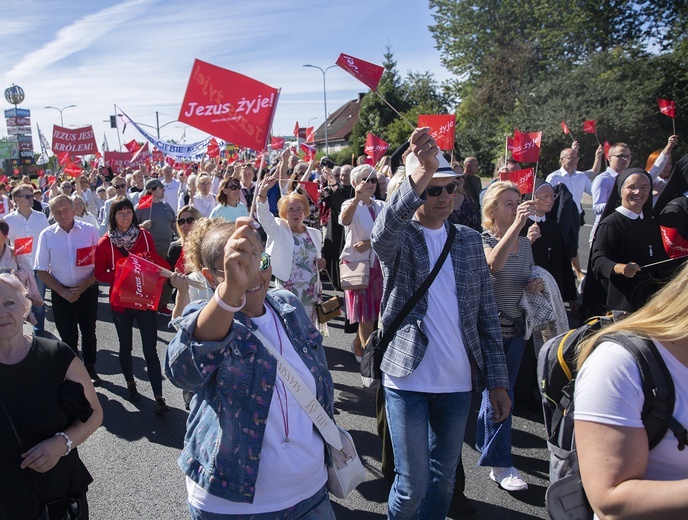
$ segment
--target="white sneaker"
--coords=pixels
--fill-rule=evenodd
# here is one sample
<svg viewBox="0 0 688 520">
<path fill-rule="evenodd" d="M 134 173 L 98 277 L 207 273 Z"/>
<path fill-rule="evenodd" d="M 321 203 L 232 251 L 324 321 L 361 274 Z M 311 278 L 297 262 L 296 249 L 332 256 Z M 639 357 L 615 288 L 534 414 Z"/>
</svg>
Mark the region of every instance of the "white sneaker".
<svg viewBox="0 0 688 520">
<path fill-rule="evenodd" d="M 528 485 L 520 476 L 519 472 L 513 467 L 493 467 L 490 473 L 490 478 L 497 483 L 504 489 L 508 491 L 520 491 L 528 489 Z"/>
</svg>

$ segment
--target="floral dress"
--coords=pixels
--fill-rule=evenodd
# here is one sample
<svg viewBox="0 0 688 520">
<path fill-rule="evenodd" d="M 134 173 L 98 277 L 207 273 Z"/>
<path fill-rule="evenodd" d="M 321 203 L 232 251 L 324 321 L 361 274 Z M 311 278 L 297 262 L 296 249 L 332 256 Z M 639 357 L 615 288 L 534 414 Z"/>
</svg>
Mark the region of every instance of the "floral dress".
<svg viewBox="0 0 688 520">
<path fill-rule="evenodd" d="M 317 327 L 317 311 L 315 306 L 318 301 L 320 292 L 317 264 L 317 249 L 308 232 L 293 233 L 294 245 L 292 267 L 290 278 L 286 281 L 282 281 L 276 278 L 276 286 L 290 291 L 299 298 L 311 320 Z"/>
</svg>

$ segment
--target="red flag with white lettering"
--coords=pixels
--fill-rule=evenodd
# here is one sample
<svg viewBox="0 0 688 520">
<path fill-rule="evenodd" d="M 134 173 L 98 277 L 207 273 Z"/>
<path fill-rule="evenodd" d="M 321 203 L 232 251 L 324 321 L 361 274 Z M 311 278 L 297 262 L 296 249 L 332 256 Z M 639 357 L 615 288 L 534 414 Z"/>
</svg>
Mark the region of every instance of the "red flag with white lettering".
<svg viewBox="0 0 688 520">
<path fill-rule="evenodd" d="M 659 107 L 661 113 L 671 118 L 675 118 L 675 102 L 672 100 L 658 98 L 657 100 Z"/>
<path fill-rule="evenodd" d="M 141 149 L 141 145 L 134 139 L 131 140 L 131 141 L 124 144 L 125 148 L 132 154 L 133 154 Z"/>
<path fill-rule="evenodd" d="M 372 163 L 374 164 L 385 154 L 390 145 L 383 140 L 372 133 L 368 133 L 366 139 L 364 149 L 364 153 L 368 156 L 372 158 Z"/>
<path fill-rule="evenodd" d="M 455 115 L 418 115 L 418 127 L 429 127 L 432 135 L 440 150 L 453 150 L 455 142 Z"/>
<path fill-rule="evenodd" d="M 677 229 L 663 226 L 660 226 L 660 229 L 664 247 L 667 254 L 670 258 L 679 258 L 688 255 L 688 241 L 680 235 Z"/>
<path fill-rule="evenodd" d="M 500 173 L 500 181 L 511 181 L 517 185 L 521 194 L 531 193 L 533 189 L 534 175 L 534 168 L 528 168 L 515 171 Z"/>
<path fill-rule="evenodd" d="M 13 254 L 16 256 L 29 254 L 32 252 L 33 244 L 33 240 L 34 240 L 32 236 L 26 236 L 28 237 L 16 238 L 14 241 L 14 250 Z"/>
<path fill-rule="evenodd" d="M 98 151 L 92 127 L 91 125 L 85 127 L 72 129 L 73 128 L 64 128 L 54 124 L 53 130 L 52 145 L 52 149 L 55 154 L 59 154 L 63 152 L 76 155 L 82 156 L 95 153 Z"/>
<path fill-rule="evenodd" d="M 68 175 L 71 177 L 77 178 L 78 177 L 83 173 L 83 169 L 78 165 L 70 161 L 65 166 L 63 171 Z"/>
<path fill-rule="evenodd" d="M 596 121 L 594 120 L 586 120 L 583 125 L 583 129 L 584 133 L 595 134 L 596 134 Z"/>
<path fill-rule="evenodd" d="M 152 194 L 147 194 L 149 195 L 144 195 L 140 197 L 138 204 L 136 208 L 137 210 L 148 209 L 152 207 Z"/>
<path fill-rule="evenodd" d="M 306 128 L 306 143 L 314 143 L 315 128 L 311 126 Z"/>
<path fill-rule="evenodd" d="M 215 138 L 211 138 L 208 144 L 207 151 L 207 157 L 211 158 L 215 158 L 219 156 L 220 152 L 219 148 L 219 144 Z"/>
<path fill-rule="evenodd" d="M 143 147 L 139 147 L 139 149 L 134 152 L 133 153 L 132 157 L 130 162 L 136 162 L 139 158 L 141 156 L 144 154 L 150 154 L 149 149 L 149 144 L 150 143 L 146 142 Z"/>
<path fill-rule="evenodd" d="M 153 161 L 157 162 L 161 162 L 163 161 L 165 156 L 164 156 L 163 152 L 158 149 L 159 148 L 154 147 L 152 154 L 152 157 Z"/>
<path fill-rule="evenodd" d="M 341 53 L 336 62 L 336 64 L 374 91 L 376 91 L 381 78 L 384 71 L 384 67 L 374 64 L 352 56 Z"/>
<path fill-rule="evenodd" d="M 539 158 L 542 132 L 534 132 L 528 133 L 515 130 L 514 133 L 512 155 L 516 161 L 528 163 L 533 163 L 538 162 Z"/>
<path fill-rule="evenodd" d="M 57 158 L 58 162 L 60 165 L 64 165 L 72 161 L 68 152 L 62 152 L 57 154 Z"/>
<path fill-rule="evenodd" d="M 315 204 L 317 204 L 319 200 L 319 183 L 312 181 L 306 181 L 299 183 L 305 190 L 309 197 L 313 202 Z"/>
<path fill-rule="evenodd" d="M 116 267 L 114 280 L 110 297 L 110 302 L 114 305 L 134 309 L 153 310 L 157 309 L 165 279 L 160 276 L 161 267 L 149 261 L 134 254 L 131 254 L 124 259 L 119 261 Z"/>
<path fill-rule="evenodd" d="M 309 145 L 304 143 L 300 143 L 300 149 L 304 152 L 306 160 L 309 161 L 311 160 L 315 157 L 316 153 L 316 149 L 313 147 Z"/>
<path fill-rule="evenodd" d="M 266 145 L 274 112 L 279 94 L 278 90 L 256 80 L 233 71 L 221 68 L 197 59 L 194 63 L 178 119 L 212 135 L 233 143 L 257 150 L 263 150 Z"/>
<path fill-rule="evenodd" d="M 276 137 L 272 137 L 271 140 L 270 145 L 273 150 L 278 150 L 283 149 L 285 144 L 285 140 L 284 138 Z"/>
</svg>

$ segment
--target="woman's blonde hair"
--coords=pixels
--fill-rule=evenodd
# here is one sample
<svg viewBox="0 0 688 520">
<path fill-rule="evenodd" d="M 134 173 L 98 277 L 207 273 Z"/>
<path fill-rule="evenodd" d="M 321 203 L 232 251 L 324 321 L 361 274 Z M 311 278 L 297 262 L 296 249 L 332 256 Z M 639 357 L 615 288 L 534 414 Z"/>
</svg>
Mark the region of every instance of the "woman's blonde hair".
<svg viewBox="0 0 688 520">
<path fill-rule="evenodd" d="M 500 196 L 507 191 L 514 191 L 520 199 L 521 194 L 516 184 L 509 181 L 497 181 L 489 185 L 484 195 L 481 208 L 482 227 L 487 230 L 493 230 L 494 222 L 494 215 Z"/>
<path fill-rule="evenodd" d="M 287 207 L 291 201 L 297 201 L 301 203 L 303 207 L 304 211 L 304 217 L 308 217 L 310 213 L 309 203 L 307 197 L 297 192 L 293 192 L 283 197 L 278 201 L 278 213 L 280 217 L 285 220 L 287 219 Z"/>
<path fill-rule="evenodd" d="M 217 259 L 224 255 L 224 249 L 227 242 L 235 230 L 235 223 L 218 219 L 201 218 L 195 222 L 192 229 L 189 233 L 184 243 L 184 249 L 185 271 L 190 272 L 195 271 L 200 272 L 204 267 L 214 270 Z"/>
<path fill-rule="evenodd" d="M 193 206 L 189 205 L 184 205 L 177 213 L 177 221 L 184 212 L 189 212 L 195 218 L 196 222 L 202 218 L 202 216 L 198 210 L 198 209 Z M 178 235 L 181 239 L 183 244 L 185 242 L 185 238 L 182 232 L 181 226 L 176 221 L 176 228 L 178 232 Z"/>
<path fill-rule="evenodd" d="M 672 280 L 659 291 L 640 309 L 626 318 L 603 329 L 594 334 L 584 341 L 579 350 L 578 365 L 579 369 L 590 354 L 602 335 L 617 332 L 628 332 L 645 339 L 654 339 L 660 342 L 680 340 L 688 336 L 688 261 L 672 279 Z"/>
</svg>

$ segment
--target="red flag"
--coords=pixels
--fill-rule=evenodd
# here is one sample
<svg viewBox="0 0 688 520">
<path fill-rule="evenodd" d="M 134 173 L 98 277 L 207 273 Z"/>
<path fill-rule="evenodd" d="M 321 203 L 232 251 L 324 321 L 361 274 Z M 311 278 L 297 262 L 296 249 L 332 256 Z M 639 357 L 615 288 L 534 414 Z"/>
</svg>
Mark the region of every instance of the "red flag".
<svg viewBox="0 0 688 520">
<path fill-rule="evenodd" d="M 336 64 L 374 91 L 376 90 L 384 71 L 383 67 L 342 53 L 337 60 Z"/>
<path fill-rule="evenodd" d="M 522 194 L 531 193 L 533 189 L 534 175 L 534 168 L 528 168 L 515 171 L 500 173 L 500 181 L 510 181 L 516 184 Z"/>
<path fill-rule="evenodd" d="M 688 255 L 688 241 L 681 236 L 676 229 L 663 226 L 660 226 L 661 233 L 664 247 L 666 252 L 670 258 L 679 258 Z"/>
<path fill-rule="evenodd" d="M 306 143 L 314 143 L 314 139 L 315 131 L 314 127 L 311 126 L 306 128 Z"/>
<path fill-rule="evenodd" d="M 39 169 L 37 172 L 37 176 L 40 178 L 45 176 L 45 170 L 43 169 Z"/>
<path fill-rule="evenodd" d="M 141 145 L 134 139 L 129 142 L 124 144 L 125 148 L 132 154 L 136 152 L 141 149 Z"/>
<path fill-rule="evenodd" d="M 273 137 L 272 136 L 270 145 L 273 150 L 278 150 L 283 149 L 285 144 L 285 139 L 283 138 L 277 137 Z"/>
<path fill-rule="evenodd" d="M 672 100 L 658 98 L 657 100 L 659 107 L 661 113 L 671 118 L 675 118 L 675 102 Z"/>
<path fill-rule="evenodd" d="M 211 138 L 208 144 L 207 151 L 207 157 L 212 158 L 220 157 L 219 156 L 220 152 L 219 148 L 219 144 L 215 138 Z"/>
<path fill-rule="evenodd" d="M 32 253 L 33 239 L 32 235 L 27 237 L 19 238 L 14 239 L 14 252 L 13 252 L 15 256 L 28 254 Z"/>
<path fill-rule="evenodd" d="M 137 161 L 140 156 L 146 153 L 149 153 L 149 144 L 147 141 L 144 146 L 135 151 L 133 154 L 130 162 L 134 162 Z"/>
<path fill-rule="evenodd" d="M 119 261 L 116 267 L 115 278 L 110 296 L 110 302 L 114 305 L 128 308 L 152 310 L 157 309 L 165 279 L 160 276 L 161 268 L 152 262 L 131 253 L 127 258 Z"/>
<path fill-rule="evenodd" d="M 528 163 L 533 163 L 538 162 L 539 158 L 542 132 L 535 132 L 527 133 L 516 130 L 514 132 L 512 156 L 516 161 Z"/>
<path fill-rule="evenodd" d="M 168 155 L 165 159 L 165 161 L 169 166 L 174 167 L 175 163 L 175 159 L 169 156 Z"/>
<path fill-rule="evenodd" d="M 584 133 L 595 134 L 596 134 L 596 121 L 594 120 L 586 120 L 583 125 L 583 129 Z"/>
<path fill-rule="evenodd" d="M 295 126 L 293 132 L 294 136 L 298 136 L 299 130 L 299 125 L 298 120 L 295 124 Z"/>
<path fill-rule="evenodd" d="M 68 152 L 62 152 L 57 154 L 58 163 L 61 165 L 64 165 L 72 161 Z"/>
<path fill-rule="evenodd" d="M 374 164 L 384 155 L 389 147 L 389 144 L 383 140 L 372 133 L 368 133 L 366 139 L 364 148 L 364 152 L 367 156 L 371 157 Z"/>
<path fill-rule="evenodd" d="M 418 115 L 418 127 L 429 127 L 431 131 L 431 135 L 435 140 L 440 150 L 453 150 L 455 142 L 455 115 Z"/>
<path fill-rule="evenodd" d="M 149 195 L 144 195 L 140 197 L 136 210 L 148 209 L 152 207 L 152 194 L 147 194 Z"/>
<path fill-rule="evenodd" d="M 565 135 L 568 135 L 570 133 L 569 129 L 564 121 L 562 121 L 561 124 L 562 130 L 564 131 Z"/>
<path fill-rule="evenodd" d="M 4 183 L 8 182 L 8 177 L 5 175 L 1 175 L 0 178 L 0 183 Z"/>
<path fill-rule="evenodd" d="M 603 144 L 604 150 L 604 154 L 606 159 L 608 160 L 609 158 L 609 154 L 611 146 L 611 144 L 607 141 L 605 140 Z"/>
<path fill-rule="evenodd" d="M 158 149 L 159 148 L 154 147 L 152 154 L 152 157 L 153 161 L 157 162 L 161 162 L 163 161 L 165 156 L 164 156 L 163 152 Z"/>
<path fill-rule="evenodd" d="M 76 253 L 75 265 L 78 267 L 82 267 L 94 264 L 95 260 L 95 246 L 86 246 L 88 247 L 77 248 Z"/>
<path fill-rule="evenodd" d="M 311 160 L 315 157 L 316 153 L 316 149 L 313 147 L 309 145 L 304 143 L 300 143 L 300 149 L 305 153 L 305 157 L 307 161 Z"/>
<path fill-rule="evenodd" d="M 319 182 L 306 181 L 299 183 L 305 190 L 309 197 L 313 202 L 315 204 L 317 204 L 319 200 Z"/>
<path fill-rule="evenodd" d="M 56 178 L 55 176 L 49 175 L 48 178 L 48 184 L 52 184 L 56 182 Z"/>
<path fill-rule="evenodd" d="M 279 94 L 278 90 L 256 80 L 233 71 L 221 68 L 197 59 L 194 63 L 178 120 L 190 124 L 196 128 L 230 142 L 257 150 L 263 150 L 266 144 Z"/>
<path fill-rule="evenodd" d="M 63 171 L 68 175 L 71 177 L 77 178 L 83 173 L 83 169 L 78 165 L 70 161 L 65 166 Z"/>
</svg>

